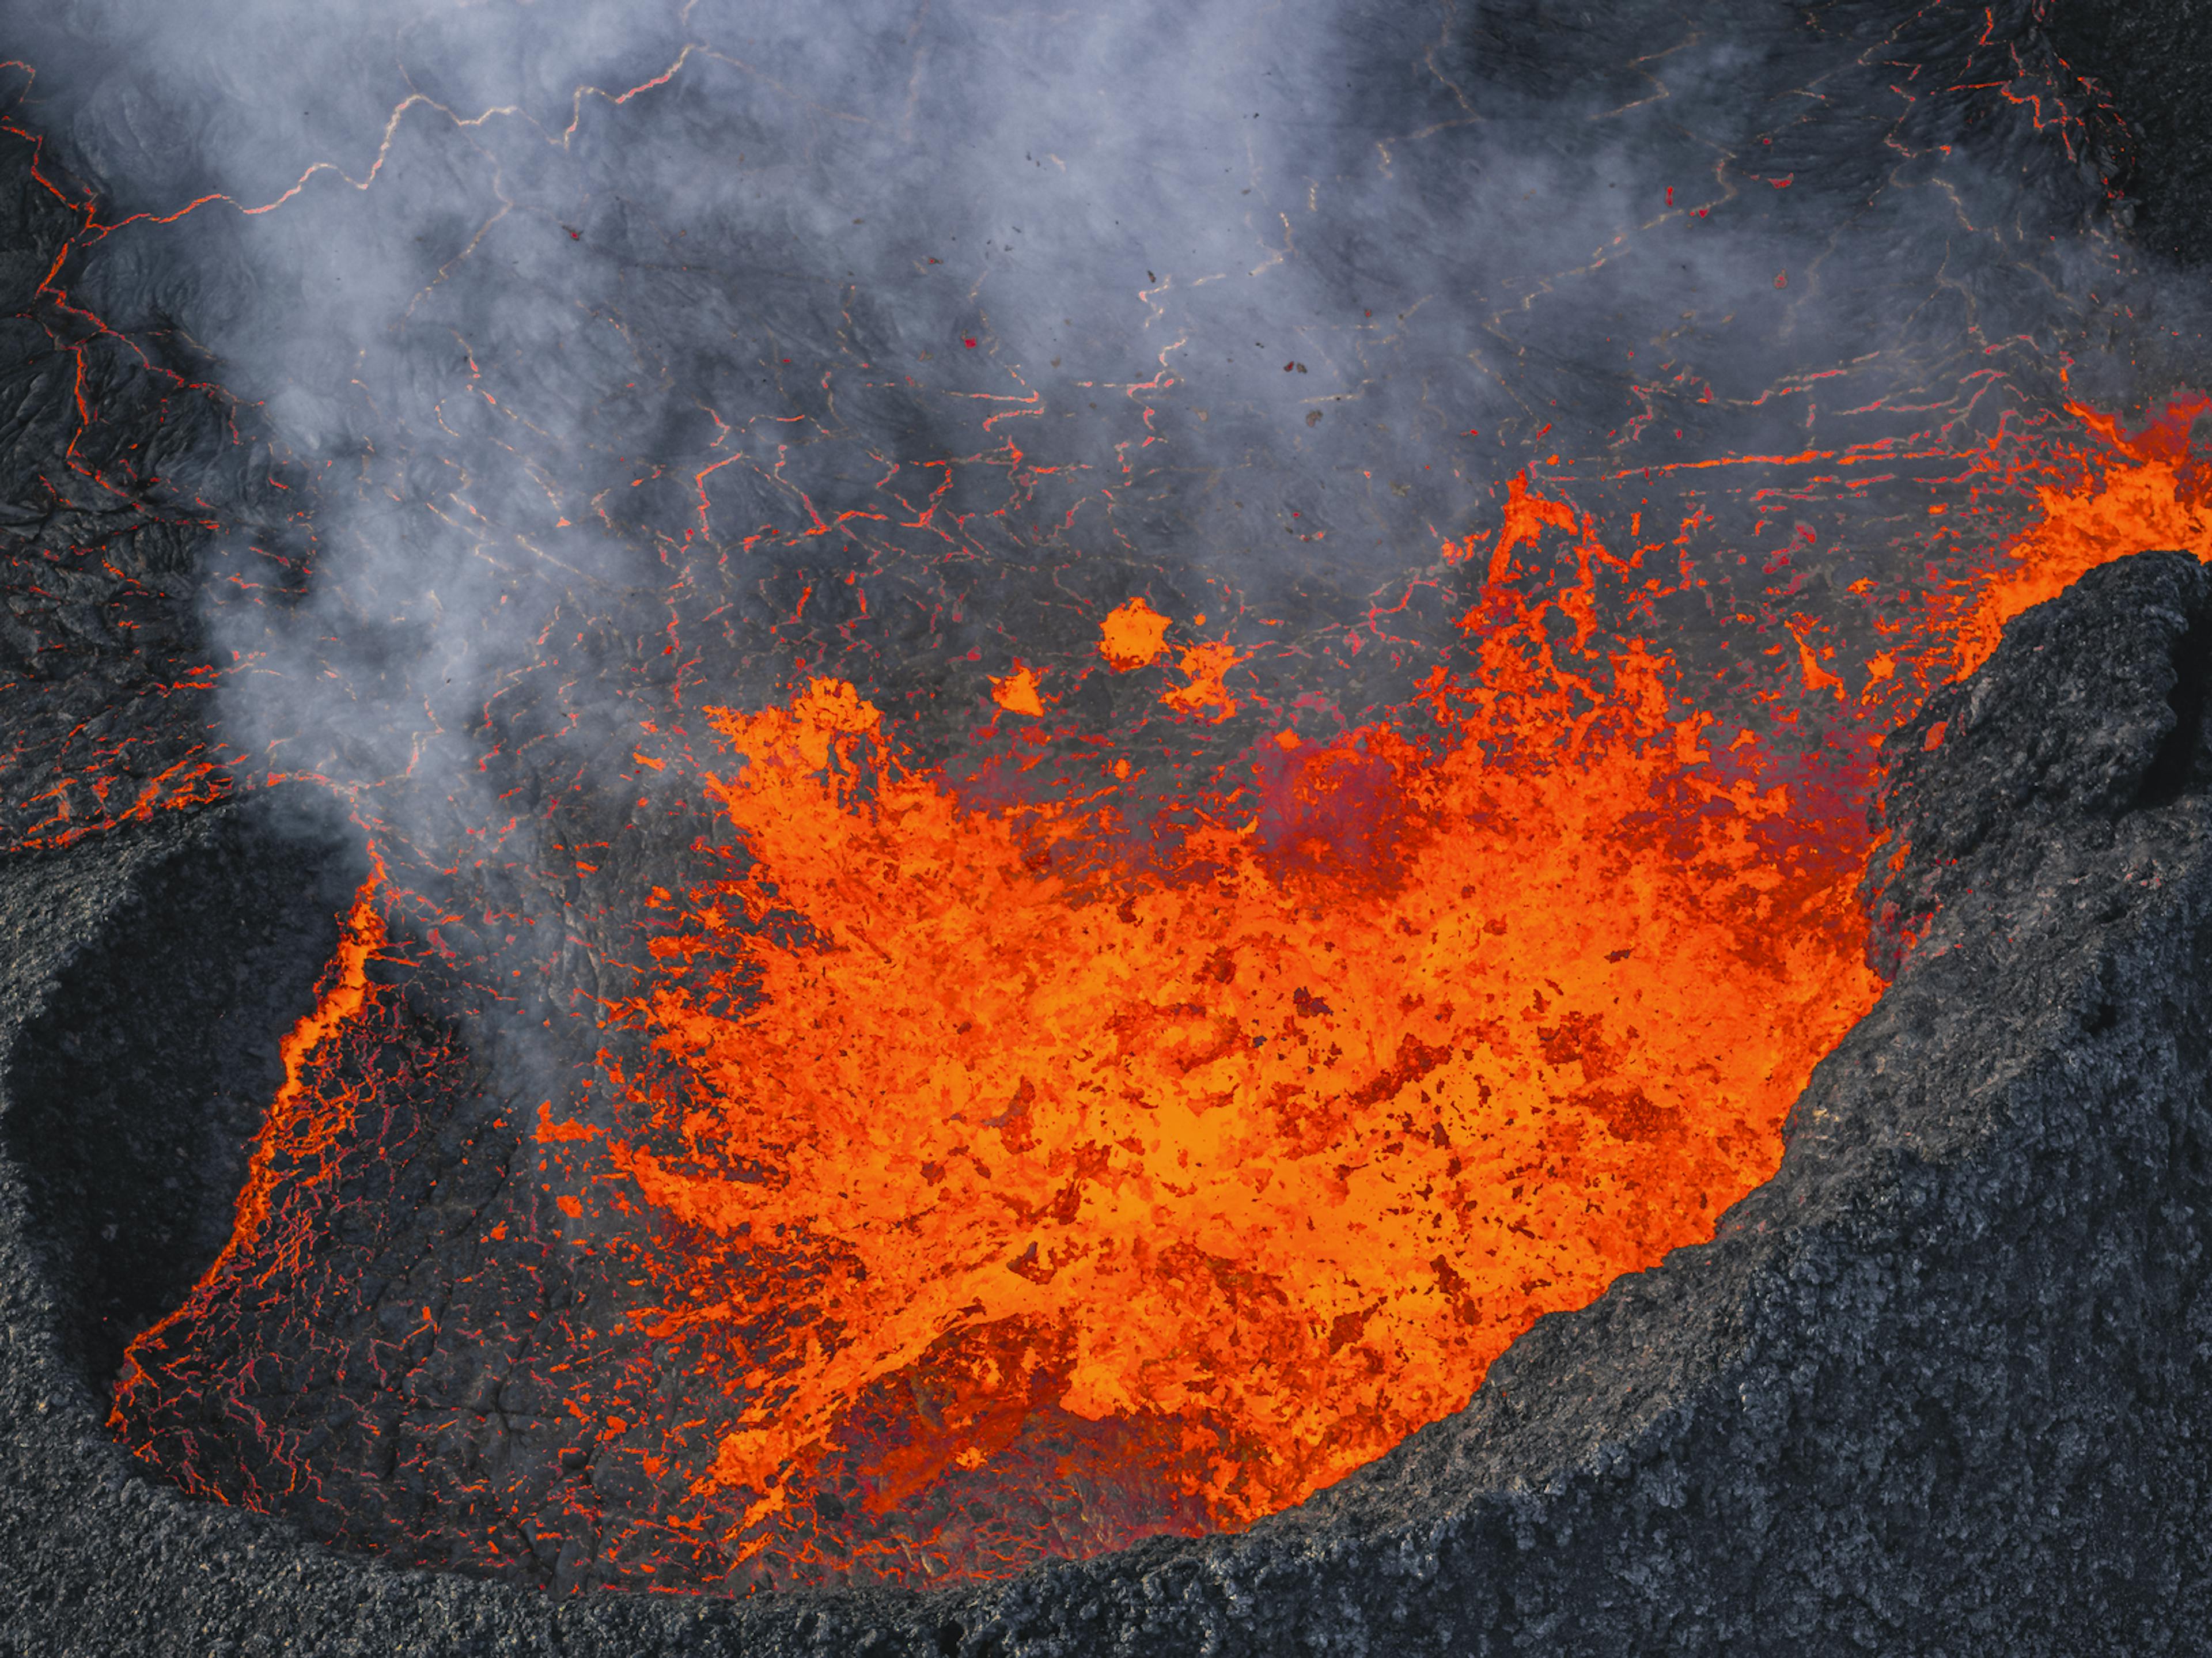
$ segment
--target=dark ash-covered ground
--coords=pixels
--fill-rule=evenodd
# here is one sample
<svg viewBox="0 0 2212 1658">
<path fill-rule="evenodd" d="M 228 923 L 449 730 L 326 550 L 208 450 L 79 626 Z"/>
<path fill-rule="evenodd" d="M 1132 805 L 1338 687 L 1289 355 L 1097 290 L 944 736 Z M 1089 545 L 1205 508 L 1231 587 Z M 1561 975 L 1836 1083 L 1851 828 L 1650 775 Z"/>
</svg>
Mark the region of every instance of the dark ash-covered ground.
<svg viewBox="0 0 2212 1658">
<path fill-rule="evenodd" d="M 0 861 L 0 1321 L 7 1466 L 0 1473 L 0 1651 L 753 1653 L 1618 1652 L 2187 1652 L 2208 1614 L 2206 1418 L 2212 1315 L 2203 1262 L 2212 955 L 2203 680 L 2212 605 L 2200 573 L 2169 555 L 2105 571 L 2021 624 L 1973 687 L 1923 713 L 1887 808 L 1911 856 L 1876 893 L 1885 938 L 1941 908 L 1888 998 L 1814 1077 L 1780 1176 L 1731 1211 L 1719 1238 L 1529 1333 L 1464 1411 L 1343 1485 L 1240 1538 L 1160 1545 L 943 1597 L 567 1598 L 382 1568 L 243 1512 L 192 1503 L 137 1474 L 99 1426 L 123 1339 L 174 1302 L 221 1242 L 244 1135 L 275 1082 L 274 1042 L 306 1005 L 353 880 L 353 837 L 283 795 L 106 827 L 116 810 L 57 823 L 52 798 L 9 785 L 11 835 L 47 842 Z M 139 443 L 171 489 L 119 506 L 52 448 L 78 389 L 50 306 L 17 318 L 24 360 L 9 365 L 6 732 L 19 779 L 119 774 L 102 808 L 198 754 L 208 736 L 194 598 L 210 520 L 179 494 L 272 513 L 263 457 L 156 383 L 95 383 L 97 469 Z M 2185 132 L 2147 90 L 2133 175 L 2146 232 L 2186 215 Z M 4 254 L 12 294 L 36 284 L 66 228 L 20 175 Z M 1578 9 L 1506 8 L 1498 16 L 1571 33 Z"/>
</svg>

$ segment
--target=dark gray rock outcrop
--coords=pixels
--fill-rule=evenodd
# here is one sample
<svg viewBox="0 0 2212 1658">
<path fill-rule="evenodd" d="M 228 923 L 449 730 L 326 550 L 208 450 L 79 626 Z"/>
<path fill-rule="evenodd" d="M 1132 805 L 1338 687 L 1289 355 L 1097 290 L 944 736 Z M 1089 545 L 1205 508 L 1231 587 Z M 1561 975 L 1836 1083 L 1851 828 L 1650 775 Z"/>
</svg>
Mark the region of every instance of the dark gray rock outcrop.
<svg viewBox="0 0 2212 1658">
<path fill-rule="evenodd" d="M 312 930 L 255 879 L 257 826 L 237 811 L 0 867 L 0 1100 L 9 1162 L 0 1171 L 1 1652 L 1097 1655 L 2201 1652 L 2212 1606 L 2212 761 L 2204 719 L 2212 576 L 2185 555 L 2154 552 L 2102 568 L 2012 625 L 1994 659 L 1895 736 L 1868 896 L 1893 987 L 1817 1071 L 1793 1114 L 1780 1173 L 1726 1213 L 1715 1239 L 1617 1284 L 1593 1306 L 1543 1320 L 1497 1363 L 1468 1406 L 1310 1503 L 1237 1537 L 1167 1542 L 947 1595 L 771 1596 L 744 1602 L 538 1596 L 328 1552 L 255 1515 L 193 1504 L 137 1475 L 104 1435 L 83 1333 L 93 1279 L 51 1199 L 54 1112 L 68 1075 L 50 1011 L 61 994 L 108 1012 L 66 1027 L 110 1072 L 161 1040 L 112 990 L 192 906 L 240 912 L 240 932 L 295 989 L 313 976 Z M 148 1118 L 182 1110 L 172 1071 L 144 1071 Z M 283 995 L 254 1016 L 281 1030 Z"/>
</svg>

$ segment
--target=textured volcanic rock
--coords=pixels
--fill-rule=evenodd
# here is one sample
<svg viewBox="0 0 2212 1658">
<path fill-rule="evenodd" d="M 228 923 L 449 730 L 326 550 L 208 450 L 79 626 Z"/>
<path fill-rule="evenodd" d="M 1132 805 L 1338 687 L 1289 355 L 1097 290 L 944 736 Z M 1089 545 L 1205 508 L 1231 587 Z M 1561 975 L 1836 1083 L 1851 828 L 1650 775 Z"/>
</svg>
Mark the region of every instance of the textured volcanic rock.
<svg viewBox="0 0 2212 1658">
<path fill-rule="evenodd" d="M 191 1166 L 181 1211 L 222 1175 L 202 1101 L 252 1085 L 330 935 L 304 895 L 343 886 L 344 856 L 257 806 L 15 860 L 0 872 L 0 1107 L 6 1110 L 0 1227 L 7 1463 L 0 1479 L 0 1624 L 13 1652 L 1094 1653 L 2189 1652 L 2212 1615 L 2207 1400 L 2212 1400 L 2212 756 L 2204 720 L 2212 578 L 2186 556 L 2159 552 L 2103 568 L 2016 623 L 1981 672 L 1942 694 L 1895 738 L 1869 896 L 1893 988 L 1817 1071 L 1793 1114 L 1781 1172 L 1726 1213 L 1715 1239 L 1620 1281 L 1589 1309 L 1544 1319 L 1495 1365 L 1469 1406 L 1310 1503 L 1238 1536 L 1164 1542 L 950 1594 L 783 1595 L 731 1601 L 536 1595 L 320 1550 L 281 1523 L 193 1503 L 138 1476 L 99 1426 L 111 1333 L 194 1271 L 191 1260 L 90 1246 L 111 1222 L 147 1226 L 165 1166 Z M 231 978 L 179 969 L 218 926 L 228 953 L 274 987 L 241 1003 Z M 166 1250 L 207 1247 L 188 1213 Z"/>
<path fill-rule="evenodd" d="M 8 131 L 0 134 L 0 846 L 64 843 L 152 809 L 156 801 L 216 799 L 229 782 L 208 764 L 208 719 L 212 696 L 198 616 L 213 499 L 242 516 L 275 495 L 266 443 L 238 441 L 227 398 L 193 378 L 205 365 L 190 361 L 170 331 L 127 343 L 46 284 L 58 256 L 78 226 L 56 195 L 35 180 L 36 145 Z"/>
<path fill-rule="evenodd" d="M 2051 42 L 2075 71 L 2111 98 L 2122 117 L 2122 132 L 2100 127 L 2094 162 L 2130 199 L 2124 214 L 2142 246 L 2199 264 L 2212 252 L 2212 123 L 2208 118 L 2207 68 L 2212 65 L 2212 43 L 2199 9 L 2189 3 L 2113 4 L 2108 0 L 2055 0 L 2044 14 Z"/>
</svg>

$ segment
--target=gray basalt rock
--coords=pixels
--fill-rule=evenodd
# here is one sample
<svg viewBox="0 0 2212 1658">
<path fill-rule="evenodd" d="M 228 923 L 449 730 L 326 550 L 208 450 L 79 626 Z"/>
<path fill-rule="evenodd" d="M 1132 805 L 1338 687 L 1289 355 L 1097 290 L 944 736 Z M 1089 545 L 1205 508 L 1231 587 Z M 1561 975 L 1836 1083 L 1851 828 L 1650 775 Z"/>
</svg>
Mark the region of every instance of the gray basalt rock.
<svg viewBox="0 0 2212 1658">
<path fill-rule="evenodd" d="M 2212 1613 L 2212 763 L 2204 719 L 2212 576 L 2185 554 L 2159 552 L 2108 564 L 2013 623 L 1991 660 L 1893 737 L 1867 894 L 1890 990 L 1816 1071 L 1791 1116 L 1781 1171 L 1723 1216 L 1717 1236 L 1534 1327 L 1495 1364 L 1469 1405 L 1328 1491 L 1238 1536 L 1164 1542 L 945 1595 L 794 1594 L 731 1601 L 534 1594 L 324 1551 L 278 1522 L 191 1502 L 140 1476 L 100 1430 L 99 1305 L 168 1281 L 94 1249 L 97 1202 L 149 1199 L 98 1191 L 96 1145 L 64 1108 L 75 1062 L 142 1094 L 135 1120 L 185 1163 L 195 1089 L 254 1063 L 230 981 L 172 982 L 216 914 L 279 985 L 247 1017 L 278 1031 L 308 986 L 329 926 L 270 893 L 344 881 L 343 857 L 242 808 L 0 867 L 0 1652 L 388 1653 L 1097 1655 L 2201 1652 Z M 232 1018 L 221 1041 L 152 1028 L 155 998 L 166 1021 Z M 151 1153 L 117 1151 L 112 1183 L 152 1179 Z M 298 865 L 285 884 L 254 878 L 277 856 Z"/>
</svg>

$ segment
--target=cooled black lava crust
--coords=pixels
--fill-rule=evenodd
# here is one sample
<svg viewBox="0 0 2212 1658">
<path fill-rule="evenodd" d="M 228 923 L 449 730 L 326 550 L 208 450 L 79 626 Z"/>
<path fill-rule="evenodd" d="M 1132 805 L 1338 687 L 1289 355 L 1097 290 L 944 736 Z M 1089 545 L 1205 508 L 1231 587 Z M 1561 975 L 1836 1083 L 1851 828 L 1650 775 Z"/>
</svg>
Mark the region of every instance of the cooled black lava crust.
<svg viewBox="0 0 2212 1658">
<path fill-rule="evenodd" d="M 2105 90 L 2124 127 L 2125 140 L 2111 154 L 2117 183 L 2134 199 L 2133 232 L 2143 246 L 2195 265 L 2212 253 L 2212 110 L 2208 110 L 2205 74 L 2212 47 L 2202 8 L 2185 3 L 2107 4 L 2097 0 L 2053 0 L 2047 9 L 2049 38 L 2071 65 Z"/>
</svg>

